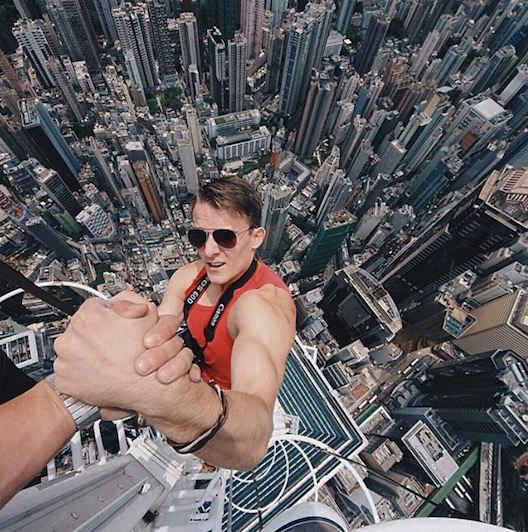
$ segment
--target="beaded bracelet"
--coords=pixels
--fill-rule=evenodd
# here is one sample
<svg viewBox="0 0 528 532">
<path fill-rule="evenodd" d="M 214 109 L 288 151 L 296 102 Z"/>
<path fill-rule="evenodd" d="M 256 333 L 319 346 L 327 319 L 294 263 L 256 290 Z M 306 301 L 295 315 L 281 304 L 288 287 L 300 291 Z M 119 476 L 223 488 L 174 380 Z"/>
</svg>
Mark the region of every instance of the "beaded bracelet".
<svg viewBox="0 0 528 532">
<path fill-rule="evenodd" d="M 200 435 L 193 441 L 180 444 L 173 442 L 169 443 L 178 453 L 183 454 L 194 453 L 202 448 L 212 439 L 225 423 L 228 416 L 228 403 L 221 387 L 216 382 L 212 381 L 208 383 L 216 392 L 221 402 L 222 410 L 215 424 Z"/>
</svg>

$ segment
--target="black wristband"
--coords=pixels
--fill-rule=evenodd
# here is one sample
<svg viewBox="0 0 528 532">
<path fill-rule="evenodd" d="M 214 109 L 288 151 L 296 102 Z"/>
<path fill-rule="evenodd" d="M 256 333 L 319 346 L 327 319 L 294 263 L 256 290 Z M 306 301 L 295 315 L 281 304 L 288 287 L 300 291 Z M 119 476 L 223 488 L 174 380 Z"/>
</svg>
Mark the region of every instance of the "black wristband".
<svg viewBox="0 0 528 532">
<path fill-rule="evenodd" d="M 33 379 L 29 377 L 13 363 L 9 357 L 4 352 L 0 350 L 0 404 L 6 402 L 31 389 L 36 383 Z"/>
<path fill-rule="evenodd" d="M 228 403 L 225 394 L 219 385 L 213 381 L 208 384 L 216 391 L 221 402 L 222 410 L 215 424 L 204 432 L 193 441 L 180 444 L 174 442 L 170 442 L 171 446 L 180 454 L 194 453 L 204 447 L 217 433 L 222 427 L 227 419 L 228 413 Z"/>
</svg>

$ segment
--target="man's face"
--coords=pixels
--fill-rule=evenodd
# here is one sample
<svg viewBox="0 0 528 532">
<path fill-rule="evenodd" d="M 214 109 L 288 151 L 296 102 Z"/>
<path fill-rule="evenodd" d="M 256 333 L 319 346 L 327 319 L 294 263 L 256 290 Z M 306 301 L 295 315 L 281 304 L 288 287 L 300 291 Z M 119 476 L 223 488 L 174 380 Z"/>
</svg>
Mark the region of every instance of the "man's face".
<svg viewBox="0 0 528 532">
<path fill-rule="evenodd" d="M 250 229 L 251 223 L 247 217 L 234 212 L 215 208 L 207 203 L 197 202 L 192 211 L 193 228 L 206 230 L 208 234 L 204 245 L 197 249 L 199 256 L 204 263 L 209 278 L 212 284 L 226 285 L 231 283 L 242 275 L 250 265 L 255 251 L 263 242 L 265 234 L 264 228 L 256 228 Z M 229 229 L 237 233 L 236 244 L 233 248 L 223 247 L 216 242 L 211 232 L 217 229 Z"/>
</svg>

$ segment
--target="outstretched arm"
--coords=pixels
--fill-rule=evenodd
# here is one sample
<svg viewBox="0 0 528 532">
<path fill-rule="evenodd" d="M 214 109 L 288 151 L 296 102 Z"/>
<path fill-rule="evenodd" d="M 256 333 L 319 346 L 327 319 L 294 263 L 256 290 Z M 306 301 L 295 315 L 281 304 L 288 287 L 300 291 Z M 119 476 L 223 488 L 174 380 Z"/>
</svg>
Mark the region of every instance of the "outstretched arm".
<svg viewBox="0 0 528 532">
<path fill-rule="evenodd" d="M 228 316 L 228 326 L 231 336 L 235 339 L 232 356 L 232 389 L 225 392 L 228 408 L 228 419 L 220 430 L 196 455 L 209 463 L 223 467 L 242 470 L 254 467 L 265 455 L 273 427 L 273 413 L 274 405 L 283 377 L 286 359 L 294 339 L 295 329 L 295 314 L 293 302 L 286 292 L 271 286 L 267 286 L 257 291 L 249 292 L 240 298 Z M 186 393 L 182 394 L 183 399 L 176 408 L 163 408 L 148 420 L 162 432 L 177 443 L 190 442 L 216 423 L 221 413 L 220 403 L 213 390 L 205 383 L 193 384 L 193 400 L 187 401 L 191 396 Z M 202 424 L 195 423 L 184 430 L 178 420 L 180 407 L 206 414 L 206 418 L 202 417 Z"/>
<path fill-rule="evenodd" d="M 77 429 L 73 419 L 61 400 L 46 381 L 41 381 L 26 392 L 0 406 L 0 479 L 0 508 L 4 505 L 15 493 L 30 481 L 62 448 L 71 438 Z"/>
<path fill-rule="evenodd" d="M 215 425 L 222 412 L 221 404 L 215 391 L 205 382 L 194 383 L 186 373 L 171 384 L 160 384 L 154 374 L 142 377 L 135 372 L 134 363 L 143 349 L 143 337 L 157 320 L 157 310 L 151 305 L 145 317 L 134 320 L 123 318 L 99 300 L 87 300 L 75 314 L 67 331 L 56 340 L 55 348 L 59 356 L 55 363 L 56 382 L 59 389 L 88 403 L 132 410 L 143 413 L 148 421 L 177 443 L 190 442 Z M 288 293 L 273 287 L 265 287 L 243 295 L 233 307 L 228 316 L 228 329 L 234 341 L 232 364 L 232 390 L 225 393 L 229 412 L 226 422 L 219 431 L 196 455 L 214 465 L 236 469 L 252 468 L 265 454 L 272 429 L 273 406 L 282 379 L 286 358 L 294 338 L 294 307 Z M 187 372 L 191 365 L 190 350 L 189 354 Z"/>
</svg>

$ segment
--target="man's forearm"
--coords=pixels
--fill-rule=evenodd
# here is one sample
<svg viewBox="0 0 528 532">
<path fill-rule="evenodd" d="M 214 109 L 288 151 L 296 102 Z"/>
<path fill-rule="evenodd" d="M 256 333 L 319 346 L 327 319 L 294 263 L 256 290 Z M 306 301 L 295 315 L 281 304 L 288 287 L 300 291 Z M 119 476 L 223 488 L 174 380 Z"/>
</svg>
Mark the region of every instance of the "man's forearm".
<svg viewBox="0 0 528 532">
<path fill-rule="evenodd" d="M 72 437 L 76 430 L 76 426 L 70 414 L 56 394 L 46 382 L 42 381 L 25 393 L 0 406 L 0 468 L 0 507 L 4 505 L 13 495 L 39 473 L 42 468 L 53 458 Z"/>
<path fill-rule="evenodd" d="M 228 411 L 226 420 L 222 427 L 204 447 L 195 452 L 196 456 L 213 465 L 226 468 L 240 470 L 250 469 L 260 461 L 265 454 L 272 429 L 272 420 L 264 402 L 258 397 L 240 392 L 224 391 Z M 216 392 L 209 385 L 203 383 L 187 383 L 185 393 L 179 391 L 177 395 L 169 384 L 166 388 L 162 402 L 159 393 L 151 415 L 146 416 L 147 421 L 177 444 L 181 444 L 191 442 L 216 424 L 222 414 L 221 404 Z"/>
</svg>

